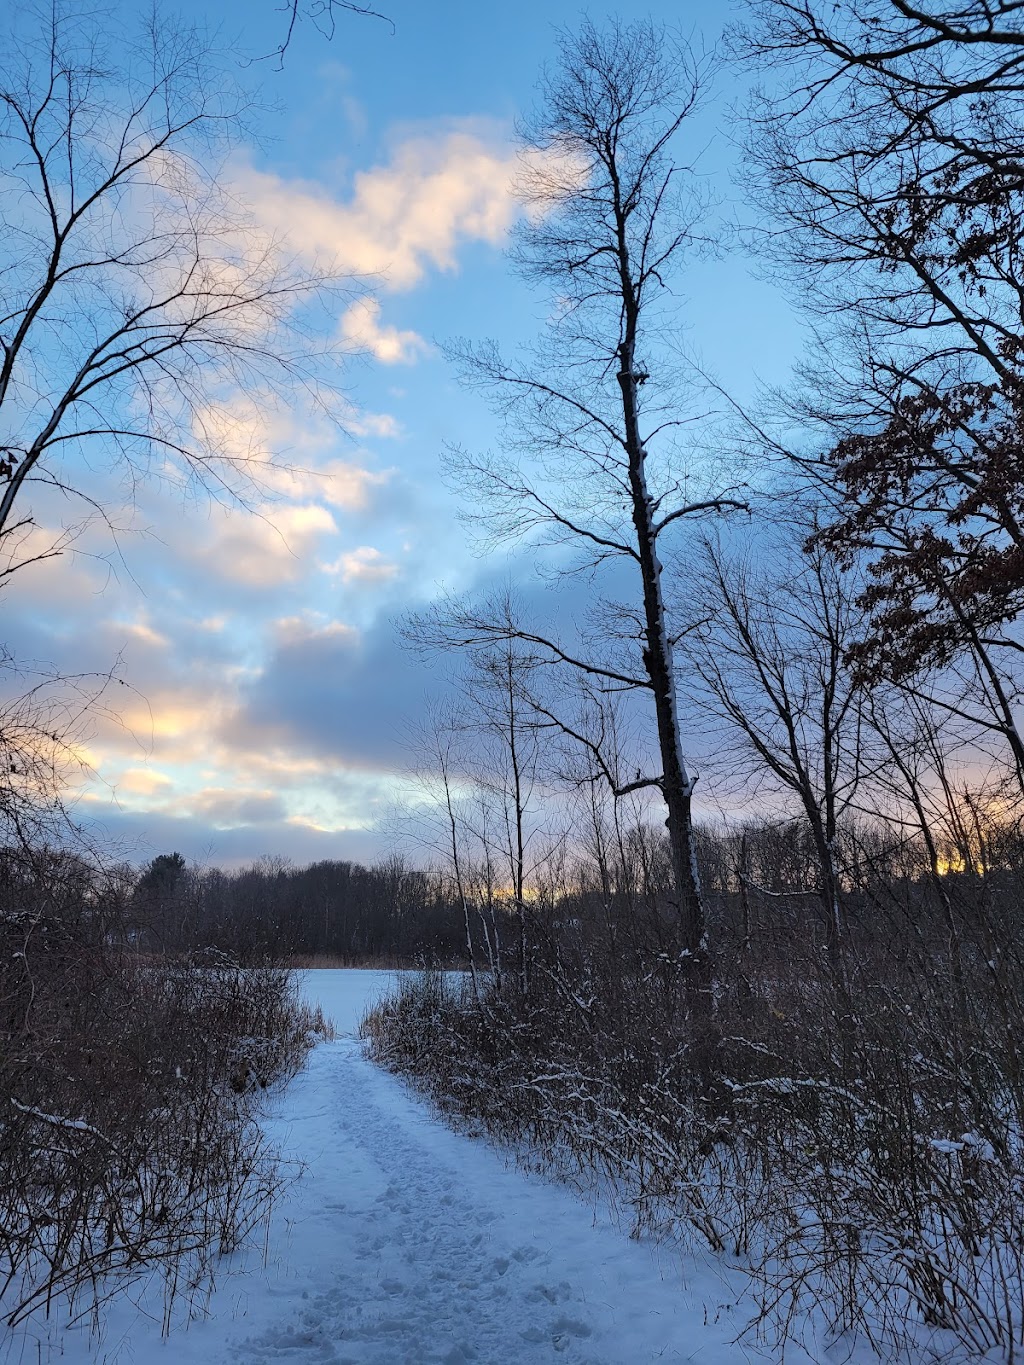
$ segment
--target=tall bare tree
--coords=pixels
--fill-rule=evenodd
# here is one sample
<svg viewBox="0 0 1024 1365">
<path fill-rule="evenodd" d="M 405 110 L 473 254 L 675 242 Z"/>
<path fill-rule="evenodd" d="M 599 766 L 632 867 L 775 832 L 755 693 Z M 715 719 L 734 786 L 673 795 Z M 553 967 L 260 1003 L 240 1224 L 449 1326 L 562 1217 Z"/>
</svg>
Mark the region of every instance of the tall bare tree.
<svg viewBox="0 0 1024 1365">
<path fill-rule="evenodd" d="M 545 78 L 539 112 L 523 130 L 524 190 L 530 211 L 513 253 L 521 273 L 555 297 L 554 315 L 543 339 L 521 363 L 507 361 L 492 347 L 458 348 L 469 380 L 490 390 L 507 420 L 505 454 L 495 457 L 454 452 L 455 475 L 493 538 L 516 541 L 538 536 L 576 550 L 575 568 L 590 571 L 616 561 L 634 575 L 635 595 L 625 606 L 598 605 L 596 616 L 617 621 L 616 641 L 574 646 L 568 631 L 559 638 L 532 631 L 506 610 L 496 619 L 471 607 L 447 610 L 447 639 L 465 643 L 506 635 L 526 640 L 546 659 L 572 668 L 611 688 L 642 689 L 653 702 L 659 769 L 616 790 L 656 787 L 664 799 L 683 949 L 697 958 L 707 950 L 704 900 L 694 854 L 692 820 L 693 778 L 686 763 L 675 674 L 673 633 L 663 583 L 663 563 L 673 531 L 685 521 L 745 505 L 736 491 L 701 486 L 681 433 L 699 414 L 686 405 L 676 379 L 681 361 L 661 348 L 668 320 L 665 307 L 684 257 L 700 244 L 699 223 L 705 208 L 696 178 L 683 160 L 687 121 L 698 105 L 709 64 L 652 23 L 612 24 L 602 32 L 586 21 L 578 33 L 561 35 L 559 65 Z"/>
</svg>

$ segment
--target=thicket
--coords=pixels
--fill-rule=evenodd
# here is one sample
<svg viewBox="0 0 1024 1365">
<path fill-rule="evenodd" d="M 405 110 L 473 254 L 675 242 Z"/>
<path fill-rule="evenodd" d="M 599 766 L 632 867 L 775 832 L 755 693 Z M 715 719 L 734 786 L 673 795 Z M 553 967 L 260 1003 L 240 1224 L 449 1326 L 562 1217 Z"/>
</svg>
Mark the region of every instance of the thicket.
<svg viewBox="0 0 1024 1365">
<path fill-rule="evenodd" d="M 290 974 L 269 966 L 241 966 L 223 953 L 161 960 L 137 954 L 130 921 L 132 882 L 69 853 L 9 848 L 0 852 L 0 1274 L 0 1314 L 11 1325 L 58 1305 L 65 1320 L 93 1320 L 110 1294 L 154 1270 L 163 1275 L 165 1331 L 177 1299 L 200 1300 L 215 1274 L 218 1257 L 242 1244 L 265 1219 L 281 1179 L 279 1162 L 259 1129 L 259 1099 L 266 1086 L 295 1072 L 323 1021 L 298 1003 Z"/>
<path fill-rule="evenodd" d="M 750 1272 L 757 1308 L 748 1329 L 776 1343 L 802 1327 L 804 1309 L 816 1306 L 832 1334 L 861 1333 L 886 1361 L 908 1356 L 926 1339 L 939 1350 L 957 1345 L 1010 1358 L 1021 1339 L 1024 1275 L 1022 1178 L 1024 975 L 1020 951 L 1024 845 L 1017 841 L 1001 867 L 930 879 L 923 851 L 887 841 L 888 875 L 844 873 L 849 918 L 838 971 L 807 903 L 814 886 L 778 890 L 752 885 L 756 842 L 750 831 L 733 842 L 732 874 L 712 885 L 708 914 L 719 949 L 711 1009 L 694 1017 L 678 927 L 662 897 L 596 891 L 593 867 L 577 869 L 577 885 L 530 904 L 530 974 L 482 972 L 459 983 L 439 973 L 412 976 L 364 1022 L 373 1057 L 423 1088 L 445 1114 L 514 1145 L 523 1160 L 612 1196 L 634 1231 L 700 1244 Z"/>
</svg>

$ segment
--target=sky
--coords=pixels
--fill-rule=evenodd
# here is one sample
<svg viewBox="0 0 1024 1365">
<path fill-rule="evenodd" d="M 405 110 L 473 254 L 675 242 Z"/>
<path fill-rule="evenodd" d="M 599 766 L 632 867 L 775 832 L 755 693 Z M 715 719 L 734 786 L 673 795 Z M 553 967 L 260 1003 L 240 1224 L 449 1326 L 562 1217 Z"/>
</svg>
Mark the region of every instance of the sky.
<svg viewBox="0 0 1024 1365">
<path fill-rule="evenodd" d="M 539 585 L 530 555 L 480 557 L 474 552 L 453 491 L 441 481 L 441 455 L 448 443 L 486 451 L 497 440 L 497 422 L 480 397 L 462 388 L 441 349 L 450 338 L 494 339 L 510 350 L 539 333 L 549 305 L 514 276 L 504 251 L 516 218 L 514 123 L 531 106 L 540 69 L 555 56 L 555 26 L 578 23 L 580 9 L 561 0 L 505 6 L 391 0 L 385 20 L 339 13 L 333 38 L 301 22 L 283 60 L 238 60 L 238 80 L 261 91 L 265 106 L 223 170 L 240 203 L 302 259 L 330 255 L 359 279 L 359 290 L 334 299 L 325 326 L 352 352 L 337 375 L 346 399 L 345 431 L 330 427 L 299 390 L 274 408 L 241 391 L 220 412 L 232 430 L 293 466 L 248 510 L 223 506 L 153 478 L 136 486 L 132 505 L 109 508 L 122 532 L 94 529 L 61 558 L 22 570 L 4 602 L 8 648 L 30 669 L 115 677 L 82 725 L 74 812 L 137 863 L 173 848 L 199 862 L 231 866 L 268 853 L 295 859 L 380 857 L 389 848 L 392 810 L 408 790 L 409 734 L 442 684 L 440 670 L 402 648 L 396 623 L 444 591 L 470 591 L 511 578 L 556 618 L 580 610 L 579 583 L 555 593 Z M 680 320 L 689 347 L 741 402 L 762 383 L 783 383 L 800 348 L 799 324 L 781 292 L 758 277 L 752 262 L 737 250 L 697 262 L 676 288 Z M 727 71 L 691 134 L 723 219 L 747 213 L 731 173 L 737 158 L 724 125 L 726 106 L 743 93 L 737 77 Z M 218 39 L 257 59 L 280 45 L 287 18 L 270 0 L 220 5 Z M 621 6 L 623 19 L 651 14 L 710 47 L 733 12 L 725 4 Z M 208 6 L 192 4 L 179 12 L 206 23 Z"/>
</svg>

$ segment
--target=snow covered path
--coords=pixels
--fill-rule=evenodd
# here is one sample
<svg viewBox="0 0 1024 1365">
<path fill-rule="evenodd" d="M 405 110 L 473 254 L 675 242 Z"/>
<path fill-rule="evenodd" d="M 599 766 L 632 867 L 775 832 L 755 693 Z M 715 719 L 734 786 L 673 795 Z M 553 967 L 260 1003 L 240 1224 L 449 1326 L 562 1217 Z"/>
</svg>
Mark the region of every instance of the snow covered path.
<svg viewBox="0 0 1024 1365">
<path fill-rule="evenodd" d="M 713 1268 L 633 1241 L 565 1188 L 511 1169 L 493 1147 L 449 1131 L 398 1080 L 369 1065 L 354 1034 L 366 1002 L 388 985 L 388 972 L 309 972 L 305 989 L 339 1025 L 339 1041 L 315 1048 L 305 1071 L 277 1098 L 267 1126 L 276 1145 L 306 1170 L 278 1202 L 266 1248 L 231 1258 L 209 1303 L 209 1314 L 161 1341 L 158 1285 L 111 1304 L 101 1334 L 50 1322 L 0 1341 L 2 1365 L 34 1365 L 59 1358 L 66 1365 L 148 1365 L 173 1358 L 175 1365 L 432 1365 L 527 1365 L 563 1361 L 583 1365 L 642 1365 L 654 1361 L 734 1365 L 758 1356 L 731 1342 L 744 1318 L 728 1311 L 729 1287 Z M 794 1349 L 787 1360 L 807 1359 Z"/>
<path fill-rule="evenodd" d="M 596 1226 L 593 1214 L 568 1191 L 510 1169 L 488 1145 L 449 1132 L 399 1082 L 368 1064 L 356 1039 L 345 1037 L 318 1049 L 290 1092 L 288 1150 L 302 1149 L 308 1163 L 305 1217 L 292 1216 L 292 1271 L 301 1260 L 302 1296 L 290 1312 L 238 1344 L 238 1359 L 254 1362 L 377 1363 L 388 1365 L 530 1364 L 558 1360 L 590 1365 L 624 1365 L 630 1362 L 743 1359 L 734 1346 L 724 1356 L 709 1350 L 724 1337 L 703 1327 L 703 1312 L 681 1288 L 679 1257 L 666 1256 L 664 1264 L 610 1226 Z M 345 1032 L 354 1031 L 366 995 L 360 991 L 353 1011 L 347 993 L 361 984 L 352 972 L 307 985 Z"/>
<path fill-rule="evenodd" d="M 304 1269 L 305 1292 L 301 1308 L 266 1331 L 249 1337 L 243 1356 L 250 1361 L 370 1362 L 407 1365 L 550 1361 L 560 1354 L 567 1361 L 687 1360 L 684 1304 L 675 1286 L 660 1281 L 647 1253 L 639 1254 L 616 1234 L 595 1232 L 590 1214 L 568 1193 L 507 1171 L 491 1151 L 441 1129 L 387 1077 L 369 1070 L 356 1043 L 344 1040 L 319 1052 L 304 1079 L 312 1109 L 292 1122 L 318 1125 L 337 1105 L 333 1161 L 317 1161 L 310 1174 L 311 1203 L 306 1218 L 294 1227 L 293 1244 L 320 1247 L 317 1263 Z"/>
</svg>

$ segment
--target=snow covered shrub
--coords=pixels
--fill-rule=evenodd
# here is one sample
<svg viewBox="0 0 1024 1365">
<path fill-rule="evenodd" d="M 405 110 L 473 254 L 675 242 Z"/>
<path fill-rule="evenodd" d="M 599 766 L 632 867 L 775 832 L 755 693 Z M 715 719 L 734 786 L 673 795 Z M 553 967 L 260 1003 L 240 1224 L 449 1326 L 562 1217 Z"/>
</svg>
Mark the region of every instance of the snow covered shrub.
<svg viewBox="0 0 1024 1365">
<path fill-rule="evenodd" d="M 257 1099 L 262 1087 L 297 1069 L 317 1021 L 298 1006 L 289 974 L 266 968 L 240 968 L 224 959 L 196 963 L 138 959 L 125 932 L 124 884 L 66 855 L 2 852 L 0 867 L 0 1313 L 12 1324 L 57 1302 L 71 1318 L 93 1312 L 116 1285 L 162 1266 L 170 1302 L 178 1292 L 196 1293 L 218 1253 L 236 1247 L 264 1217 L 278 1180 L 276 1161 L 259 1130 Z"/>
<path fill-rule="evenodd" d="M 586 904 L 536 904 L 528 976 L 482 977 L 482 993 L 436 975 L 412 976 L 366 1020 L 364 1032 L 376 1060 L 410 1077 L 452 1118 L 514 1145 L 522 1159 L 607 1193 L 630 1214 L 633 1231 L 697 1242 L 747 1268 L 756 1292 L 755 1333 L 784 1341 L 808 1308 L 834 1330 L 868 1339 L 886 1362 L 909 1357 L 927 1335 L 943 1348 L 1008 1360 L 1024 1328 L 1024 1115 L 1018 1045 L 1024 1034 L 1024 993 L 1017 888 L 966 881 L 941 889 L 910 879 L 855 902 L 839 965 L 826 953 L 800 894 L 761 898 L 755 907 L 723 892 L 716 907 L 717 959 L 710 1018 L 690 1007 L 686 960 L 673 943 L 671 918 L 652 903 L 588 918 Z"/>
</svg>

